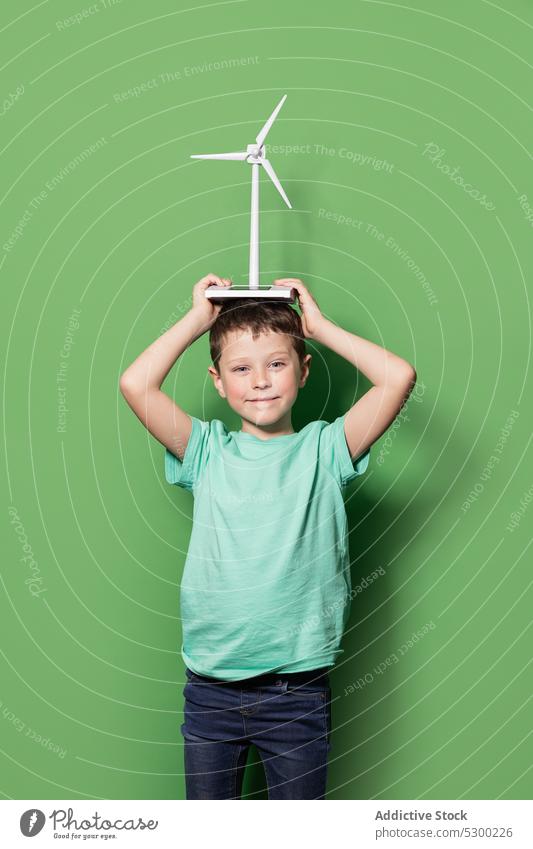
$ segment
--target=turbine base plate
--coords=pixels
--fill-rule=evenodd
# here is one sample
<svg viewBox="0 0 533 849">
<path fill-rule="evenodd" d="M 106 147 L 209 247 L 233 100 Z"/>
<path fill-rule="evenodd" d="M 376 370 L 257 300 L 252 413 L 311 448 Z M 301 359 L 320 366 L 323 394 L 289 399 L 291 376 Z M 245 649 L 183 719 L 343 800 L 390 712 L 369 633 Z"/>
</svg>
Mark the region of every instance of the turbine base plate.
<svg viewBox="0 0 533 849">
<path fill-rule="evenodd" d="M 272 301 L 279 301 L 289 303 L 296 303 L 297 299 L 297 291 L 293 288 L 274 286 L 266 288 L 251 288 L 248 286 L 235 286 L 227 287 L 211 286 L 206 289 L 205 293 L 205 297 L 215 302 L 222 302 L 226 300 L 248 298 L 259 300 Z"/>
</svg>

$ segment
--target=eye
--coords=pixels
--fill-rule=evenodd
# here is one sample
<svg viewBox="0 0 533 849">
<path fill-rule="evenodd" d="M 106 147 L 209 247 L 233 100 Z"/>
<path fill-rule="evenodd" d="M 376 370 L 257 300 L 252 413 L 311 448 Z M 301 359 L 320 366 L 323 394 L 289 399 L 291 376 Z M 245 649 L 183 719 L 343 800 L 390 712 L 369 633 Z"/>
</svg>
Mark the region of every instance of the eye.
<svg viewBox="0 0 533 849">
<path fill-rule="evenodd" d="M 239 366 L 241 367 L 236 367 L 232 369 L 232 372 L 236 372 L 241 373 L 246 369 L 249 367 L 243 366 Z M 277 366 L 283 366 L 285 365 L 284 361 L 275 361 L 270 365 Z"/>
</svg>

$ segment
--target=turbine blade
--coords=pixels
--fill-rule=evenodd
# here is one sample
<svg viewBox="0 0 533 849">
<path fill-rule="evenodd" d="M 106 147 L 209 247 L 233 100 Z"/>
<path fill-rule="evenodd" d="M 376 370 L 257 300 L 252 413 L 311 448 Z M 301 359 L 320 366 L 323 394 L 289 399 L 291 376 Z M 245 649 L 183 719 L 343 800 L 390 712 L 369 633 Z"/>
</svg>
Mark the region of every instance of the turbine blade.
<svg viewBox="0 0 533 849">
<path fill-rule="evenodd" d="M 205 159 L 228 160 L 245 160 L 249 154 L 246 152 L 231 152 L 229 153 L 212 154 L 194 155 L 189 158 Z"/>
<path fill-rule="evenodd" d="M 259 148 L 262 145 L 283 104 L 287 96 L 285 94 L 261 130 L 256 138 L 256 142 Z"/>
<path fill-rule="evenodd" d="M 289 208 L 292 208 L 291 204 L 288 199 L 277 177 L 271 164 L 268 159 L 263 159 L 262 164 L 273 183 Z"/>
</svg>

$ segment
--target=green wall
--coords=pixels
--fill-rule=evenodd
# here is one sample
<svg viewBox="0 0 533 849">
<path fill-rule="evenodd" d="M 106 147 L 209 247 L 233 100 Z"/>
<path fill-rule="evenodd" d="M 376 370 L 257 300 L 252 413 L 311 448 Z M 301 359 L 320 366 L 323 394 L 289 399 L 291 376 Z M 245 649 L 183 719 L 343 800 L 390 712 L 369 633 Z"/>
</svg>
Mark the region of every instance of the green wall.
<svg viewBox="0 0 533 849">
<path fill-rule="evenodd" d="M 284 92 L 288 97 L 269 139 L 271 160 L 294 207 L 288 210 L 264 175 L 261 184 L 261 282 L 284 276 L 302 277 L 328 318 L 404 357 L 417 368 L 418 386 L 395 426 L 373 446 L 369 471 L 346 492 L 355 596 L 341 660 L 333 673 L 333 724 L 328 799 L 526 799 L 531 797 L 531 379 L 530 375 L 533 206 L 531 119 L 533 8 L 524 0 L 403 4 L 378 0 L 312 4 L 301 2 L 150 3 L 4 4 L 0 22 L 2 115 L 1 196 L 4 512 L 1 626 L 1 794 L 14 799 L 184 798 L 182 722 L 184 672 L 180 656 L 179 584 L 191 526 L 193 497 L 163 481 L 163 448 L 145 431 L 118 392 L 119 375 L 145 347 L 188 310 L 193 283 L 210 271 L 244 283 L 248 271 L 249 171 L 240 163 L 194 162 L 190 153 L 237 150 L 251 141 Z M 368 388 L 367 380 L 329 350 L 316 345 L 312 376 L 293 411 L 296 430 L 312 418 L 334 420 Z M 189 349 L 163 385 L 188 412 L 239 427 L 207 379 L 208 343 L 205 336 Z M 264 778 L 258 764 L 246 776 L 245 798 L 266 798 Z"/>
</svg>

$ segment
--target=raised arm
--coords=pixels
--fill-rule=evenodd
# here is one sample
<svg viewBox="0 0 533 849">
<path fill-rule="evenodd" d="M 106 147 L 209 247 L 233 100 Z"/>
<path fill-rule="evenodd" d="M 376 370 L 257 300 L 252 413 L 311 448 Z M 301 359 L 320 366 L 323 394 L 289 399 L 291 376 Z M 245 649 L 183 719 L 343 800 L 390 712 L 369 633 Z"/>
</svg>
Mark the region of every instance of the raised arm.
<svg viewBox="0 0 533 849">
<path fill-rule="evenodd" d="M 166 376 L 183 351 L 205 332 L 215 320 L 221 307 L 212 303 L 205 296 L 205 289 L 211 285 L 230 285 L 230 281 L 209 273 L 193 287 L 193 306 L 185 316 L 151 344 L 122 374 L 120 380 L 120 390 L 129 406 L 153 436 L 182 461 L 192 428 L 191 418 L 169 397 L 160 388 Z"/>
<path fill-rule="evenodd" d="M 330 348 L 350 362 L 374 384 L 347 412 L 344 425 L 347 443 L 352 458 L 356 459 L 370 447 L 391 425 L 409 396 L 416 381 L 416 371 L 411 364 L 384 348 L 339 327 L 324 317 L 313 338 Z"/>
<path fill-rule="evenodd" d="M 285 278 L 274 281 L 274 285 L 291 286 L 297 289 L 299 305 L 302 311 L 302 325 L 305 336 L 325 345 L 343 357 L 359 370 L 374 384 L 365 394 L 346 414 L 344 424 L 347 443 L 352 459 L 356 459 L 380 437 L 393 422 L 412 391 L 417 376 L 414 367 L 407 361 L 374 343 L 339 327 L 323 316 L 316 302 L 301 280 L 294 278 Z"/>
</svg>

